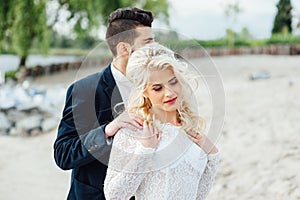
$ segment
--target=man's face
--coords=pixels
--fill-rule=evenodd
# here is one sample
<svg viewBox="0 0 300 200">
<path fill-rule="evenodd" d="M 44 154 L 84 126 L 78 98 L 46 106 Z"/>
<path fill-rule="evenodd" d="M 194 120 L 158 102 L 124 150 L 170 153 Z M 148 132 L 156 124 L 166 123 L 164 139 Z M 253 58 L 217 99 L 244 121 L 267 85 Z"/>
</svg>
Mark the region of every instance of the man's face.
<svg viewBox="0 0 300 200">
<path fill-rule="evenodd" d="M 154 42 L 154 34 L 151 29 L 151 27 L 143 26 L 138 26 L 140 27 L 136 27 L 135 31 L 137 32 L 137 38 L 135 38 L 133 47 L 132 48 L 132 52 L 137 49 L 141 47 L 146 44 L 148 44 Z"/>
</svg>

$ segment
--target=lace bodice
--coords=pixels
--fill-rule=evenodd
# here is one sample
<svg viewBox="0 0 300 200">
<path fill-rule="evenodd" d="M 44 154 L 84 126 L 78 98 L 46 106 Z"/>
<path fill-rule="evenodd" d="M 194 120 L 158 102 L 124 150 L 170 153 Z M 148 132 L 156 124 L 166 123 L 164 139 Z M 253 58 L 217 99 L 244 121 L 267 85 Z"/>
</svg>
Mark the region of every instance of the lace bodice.
<svg viewBox="0 0 300 200">
<path fill-rule="evenodd" d="M 160 128 L 162 135 L 161 141 L 156 149 L 144 148 L 136 138 L 139 133 L 134 133 L 128 129 L 121 129 L 115 136 L 109 162 L 106 179 L 104 185 L 104 191 L 107 199 L 128 199 L 134 195 L 137 200 L 163 200 L 168 199 L 172 200 L 181 199 L 186 199 L 190 200 L 197 199 L 205 199 L 212 185 L 216 173 L 219 160 L 219 153 L 207 155 L 199 146 L 192 142 L 180 128 L 170 124 L 166 124 Z"/>
</svg>

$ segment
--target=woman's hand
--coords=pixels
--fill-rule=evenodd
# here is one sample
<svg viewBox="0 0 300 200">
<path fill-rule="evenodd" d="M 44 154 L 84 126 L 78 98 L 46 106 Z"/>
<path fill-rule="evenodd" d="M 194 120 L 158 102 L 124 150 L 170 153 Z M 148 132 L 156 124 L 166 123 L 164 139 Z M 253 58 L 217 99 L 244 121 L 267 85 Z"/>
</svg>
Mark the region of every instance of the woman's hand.
<svg viewBox="0 0 300 200">
<path fill-rule="evenodd" d="M 192 137 L 190 137 L 192 141 L 198 145 L 200 147 L 208 154 L 214 154 L 218 152 L 218 150 L 215 146 L 209 139 L 208 137 L 203 134 L 191 131 L 191 132 L 187 133 Z"/>
<path fill-rule="evenodd" d="M 145 120 L 143 123 L 143 131 L 142 129 L 141 133 L 136 133 L 136 137 L 137 139 L 144 147 L 149 148 L 156 148 L 158 145 L 161 138 L 161 136 L 157 128 L 150 124 L 148 124 Z"/>
</svg>

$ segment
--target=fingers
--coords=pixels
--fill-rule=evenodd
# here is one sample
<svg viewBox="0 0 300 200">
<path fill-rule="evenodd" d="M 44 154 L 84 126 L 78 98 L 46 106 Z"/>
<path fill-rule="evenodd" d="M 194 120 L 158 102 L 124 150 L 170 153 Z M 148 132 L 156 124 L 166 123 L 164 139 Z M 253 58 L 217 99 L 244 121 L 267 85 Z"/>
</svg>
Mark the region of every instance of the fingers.
<svg viewBox="0 0 300 200">
<path fill-rule="evenodd" d="M 194 143 L 198 144 L 199 140 L 192 137 L 191 138 L 191 139 Z"/>
<path fill-rule="evenodd" d="M 119 128 L 127 128 L 135 132 L 137 131 L 137 127 L 131 123 L 125 122 L 123 121 L 118 123 Z"/>
<path fill-rule="evenodd" d="M 192 141 L 205 151 L 207 154 L 214 153 L 218 152 L 218 150 L 210 140 L 203 134 L 196 134 L 198 135 L 194 135 L 190 137 Z"/>
<path fill-rule="evenodd" d="M 149 127 L 147 122 L 146 119 L 143 123 L 144 134 L 145 132 L 148 133 L 149 131 Z"/>
<path fill-rule="evenodd" d="M 117 119 L 116 117 L 117 123 L 119 128 L 128 128 L 132 130 L 133 131 L 137 131 L 135 130 L 139 129 L 141 130 L 143 127 L 143 120 L 138 117 L 138 116 L 134 114 L 122 113 Z"/>
<path fill-rule="evenodd" d="M 139 117 L 136 115 L 131 113 L 130 115 L 129 113 L 129 117 L 134 121 L 141 127 L 142 127 L 143 123 L 144 120 L 143 120 Z"/>
<path fill-rule="evenodd" d="M 153 134 L 158 137 L 159 133 L 158 129 L 155 127 L 153 127 Z"/>
<path fill-rule="evenodd" d="M 153 124 L 150 124 L 149 126 L 151 136 L 152 135 L 156 135 L 154 134 L 155 130 L 154 131 L 155 128 Z"/>
<path fill-rule="evenodd" d="M 105 127 L 105 133 L 107 137 L 114 136 L 119 129 L 123 128 L 127 128 L 135 132 L 136 131 L 139 129 L 142 130 L 143 128 L 143 120 L 141 119 L 136 115 L 131 113 L 132 114 L 128 114 L 127 112 L 125 112 L 121 114 L 111 122 Z"/>
<path fill-rule="evenodd" d="M 195 132 L 190 132 L 189 134 L 192 141 L 201 147 L 202 147 L 204 143 L 206 138 L 204 134 L 202 134 Z"/>
<path fill-rule="evenodd" d="M 154 129 L 154 133 L 157 138 L 158 143 L 161 139 L 161 135 L 156 127 Z"/>
<path fill-rule="evenodd" d="M 200 138 L 200 134 L 194 131 L 190 131 L 189 133 L 188 131 L 188 134 L 191 138 L 198 139 Z"/>
<path fill-rule="evenodd" d="M 149 138 L 153 136 L 153 126 L 146 121 L 144 121 L 143 124 L 143 137 Z"/>
<path fill-rule="evenodd" d="M 195 139 L 200 140 L 203 136 L 203 134 L 198 133 L 197 132 L 194 136 Z"/>
<path fill-rule="evenodd" d="M 136 132 L 135 135 L 137 139 L 143 146 L 147 147 L 156 148 L 160 140 L 160 135 L 158 130 L 155 126 L 150 123 L 148 124 L 149 123 L 145 120 L 143 123 L 143 131 L 141 132 Z"/>
<path fill-rule="evenodd" d="M 148 124 L 145 120 L 143 123 L 143 131 L 141 136 L 145 138 L 146 139 L 153 138 L 153 137 L 157 139 L 159 135 L 159 131 L 154 125 L 150 124 Z"/>
</svg>

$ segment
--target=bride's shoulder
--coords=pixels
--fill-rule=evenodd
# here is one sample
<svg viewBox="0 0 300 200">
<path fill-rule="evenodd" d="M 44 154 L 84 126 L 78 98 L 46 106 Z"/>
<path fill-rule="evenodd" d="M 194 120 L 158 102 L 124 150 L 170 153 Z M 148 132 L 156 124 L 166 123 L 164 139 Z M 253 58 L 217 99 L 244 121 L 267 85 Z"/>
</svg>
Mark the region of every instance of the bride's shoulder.
<svg viewBox="0 0 300 200">
<path fill-rule="evenodd" d="M 134 131 L 128 128 L 123 128 L 119 129 L 119 130 L 114 137 L 114 143 L 117 142 L 117 143 L 126 141 L 127 142 L 133 143 L 136 142 L 136 136 L 141 132 L 140 130 Z"/>
</svg>

